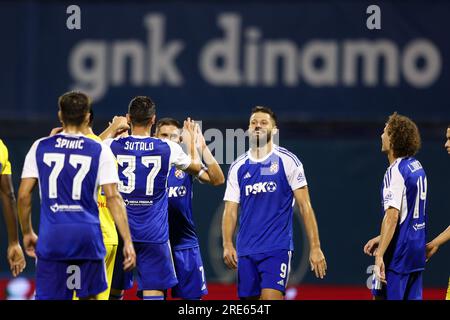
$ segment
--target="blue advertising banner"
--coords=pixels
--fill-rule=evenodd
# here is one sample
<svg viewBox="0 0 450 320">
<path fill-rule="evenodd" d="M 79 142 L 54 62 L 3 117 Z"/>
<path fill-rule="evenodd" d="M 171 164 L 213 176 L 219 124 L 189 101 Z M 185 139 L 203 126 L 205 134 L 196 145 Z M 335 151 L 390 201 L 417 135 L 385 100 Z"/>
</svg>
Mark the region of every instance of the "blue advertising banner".
<svg viewBox="0 0 450 320">
<path fill-rule="evenodd" d="M 282 2 L 214 3 L 200 2 L 78 2 L 80 29 L 69 29 L 74 12 L 69 3 L 32 1 L 24 2 L 10 2 L 0 3 L 0 26 L 4 45 L 0 53 L 0 91 L 3 98 L 0 114 L 1 119 L 42 119 L 55 116 L 57 96 L 70 89 L 84 90 L 94 99 L 96 113 L 103 117 L 125 112 L 128 101 L 134 95 L 148 95 L 154 98 L 162 112 L 177 117 L 215 118 L 230 119 L 246 115 L 250 107 L 259 104 L 269 105 L 284 119 L 383 119 L 394 110 L 425 120 L 450 119 L 450 110 L 448 106 L 450 77 L 449 70 L 450 45 L 445 31 L 450 29 L 450 2 L 380 2 L 380 29 L 368 29 L 371 14 L 366 12 L 370 3 L 353 1 Z"/>
</svg>

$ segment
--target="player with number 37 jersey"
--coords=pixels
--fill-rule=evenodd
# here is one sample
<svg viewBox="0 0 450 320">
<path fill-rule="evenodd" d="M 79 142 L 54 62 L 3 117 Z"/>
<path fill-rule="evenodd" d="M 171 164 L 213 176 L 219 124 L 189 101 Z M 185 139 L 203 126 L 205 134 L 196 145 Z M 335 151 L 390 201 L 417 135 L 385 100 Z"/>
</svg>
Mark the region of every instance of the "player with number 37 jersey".
<svg viewBox="0 0 450 320">
<path fill-rule="evenodd" d="M 133 242 L 166 243 L 169 239 L 167 219 L 168 211 L 168 201 L 166 189 L 168 175 L 171 167 L 175 165 L 180 169 L 186 169 L 191 162 L 191 158 L 184 153 L 179 145 L 168 140 L 161 140 L 156 138 L 131 135 L 127 137 L 114 140 L 106 140 L 105 143 L 110 145 L 111 149 L 116 157 L 119 168 L 119 188 L 126 205 Z"/>
<path fill-rule="evenodd" d="M 145 300 L 164 300 L 164 291 L 178 283 L 173 263 L 169 240 L 167 181 L 167 177 L 173 165 L 182 170 L 186 170 L 197 174 L 201 169 L 200 164 L 194 164 L 189 156 L 183 152 L 180 146 L 173 142 L 150 137 L 150 131 L 155 120 L 156 106 L 150 98 L 141 96 L 132 99 L 130 103 L 127 118 L 131 126 L 131 136 L 104 140 L 110 147 L 117 160 L 120 181 L 119 190 L 124 199 L 127 210 L 132 238 L 137 253 L 137 267 L 138 295 Z M 112 284 L 112 296 L 122 296 L 124 289 L 130 288 L 131 282 L 131 276 L 114 272 Z"/>
</svg>

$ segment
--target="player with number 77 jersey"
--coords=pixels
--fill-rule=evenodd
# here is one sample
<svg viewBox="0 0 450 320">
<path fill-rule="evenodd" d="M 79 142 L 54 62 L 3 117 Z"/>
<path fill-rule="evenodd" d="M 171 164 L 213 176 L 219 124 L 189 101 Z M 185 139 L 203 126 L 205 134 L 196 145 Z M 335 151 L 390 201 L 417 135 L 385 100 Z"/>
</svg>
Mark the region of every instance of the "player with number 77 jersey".
<svg viewBox="0 0 450 320">
<path fill-rule="evenodd" d="M 96 299 L 98 294 L 104 291 L 107 287 L 104 258 L 106 252 L 101 231 L 97 201 L 98 188 L 102 185 L 107 201 L 107 205 L 114 219 L 124 243 L 124 269 L 131 270 L 135 264 L 135 253 L 132 243 L 123 201 L 117 189 L 118 178 L 114 156 L 108 147 L 83 135 L 81 130 L 86 127 L 90 116 L 90 100 L 85 94 L 78 92 L 70 92 L 61 96 L 58 101 L 60 109 L 58 115 L 63 125 L 63 133 L 37 140 L 30 149 L 25 160 L 19 192 L 18 209 L 24 240 L 24 246 L 27 254 L 37 258 L 36 267 L 36 300 L 71 300 L 75 291 L 79 299 Z M 39 237 L 33 232 L 31 222 L 31 204 L 33 188 L 39 183 L 41 202 Z"/>
<path fill-rule="evenodd" d="M 173 263 L 169 241 L 168 212 L 167 178 L 173 164 L 180 169 L 196 175 L 202 168 L 200 163 L 194 163 L 188 155 L 184 153 L 179 145 L 171 141 L 154 138 L 150 136 L 150 131 L 155 119 L 156 106 L 149 97 L 134 97 L 130 103 L 127 118 L 131 126 L 131 135 L 114 139 L 108 139 L 103 142 L 110 146 L 113 153 L 117 159 L 120 183 L 119 188 L 126 205 L 132 238 L 137 254 L 138 295 L 145 300 L 159 300 L 164 299 L 164 291 L 178 284 Z M 112 292 L 129 288 L 130 281 L 124 280 L 126 284 L 117 282 L 117 273 L 113 277 Z M 130 279 L 129 275 L 125 275 L 124 279 Z"/>
</svg>

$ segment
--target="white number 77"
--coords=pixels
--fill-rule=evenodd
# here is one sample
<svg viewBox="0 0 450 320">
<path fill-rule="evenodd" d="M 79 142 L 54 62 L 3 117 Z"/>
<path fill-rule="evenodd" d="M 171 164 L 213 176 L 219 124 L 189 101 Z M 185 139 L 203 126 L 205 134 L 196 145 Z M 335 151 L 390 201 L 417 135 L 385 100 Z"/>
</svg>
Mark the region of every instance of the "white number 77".
<svg viewBox="0 0 450 320">
<path fill-rule="evenodd" d="M 73 181 L 72 196 L 72 200 L 80 200 L 81 196 L 81 189 L 83 181 L 90 169 L 91 161 L 91 157 L 87 156 L 78 155 L 72 154 L 69 158 L 69 163 L 75 168 L 77 168 L 79 163 L 81 165 L 80 169 L 75 176 Z M 62 170 L 64 166 L 65 155 L 57 153 L 45 153 L 43 159 L 44 163 L 50 167 L 51 167 L 53 162 L 55 164 L 49 176 L 49 198 L 53 199 L 57 198 L 58 191 L 57 186 L 57 179 Z"/>
</svg>

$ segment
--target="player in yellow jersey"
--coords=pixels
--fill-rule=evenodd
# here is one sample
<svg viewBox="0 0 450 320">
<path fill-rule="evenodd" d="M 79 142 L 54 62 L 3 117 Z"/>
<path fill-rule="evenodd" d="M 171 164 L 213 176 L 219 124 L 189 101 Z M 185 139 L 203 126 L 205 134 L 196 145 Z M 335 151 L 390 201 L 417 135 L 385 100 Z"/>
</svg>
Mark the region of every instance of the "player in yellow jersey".
<svg viewBox="0 0 450 320">
<path fill-rule="evenodd" d="M 435 254 L 441 245 L 449 241 L 450 239 L 450 225 L 448 228 L 427 244 L 426 248 L 426 252 L 427 262 L 430 257 Z M 446 140 L 445 147 L 449 155 L 450 155 L 450 124 L 447 129 L 446 136 Z M 449 278 L 449 283 L 446 296 L 446 300 L 450 300 L 450 276 Z"/>
<path fill-rule="evenodd" d="M 105 262 L 108 287 L 105 291 L 97 295 L 97 300 L 108 300 L 110 294 L 111 284 L 118 245 L 118 235 L 113 218 L 106 204 L 106 197 L 103 195 L 101 187 L 98 192 L 98 200 L 99 216 L 104 243 L 106 250 Z M 125 117 L 114 117 L 113 121 L 105 131 L 100 134 L 100 136 L 95 135 L 92 129 L 93 121 L 94 118 L 92 108 L 89 114 L 91 114 L 88 126 L 83 129 L 83 134 L 90 138 L 99 142 L 106 138 L 113 137 L 125 131 L 129 128 Z M 54 128 L 50 135 L 58 133 L 63 128 Z M 74 300 L 78 300 L 76 296 L 74 296 Z"/>
<path fill-rule="evenodd" d="M 108 289 L 98 295 L 98 300 L 108 300 L 109 298 L 114 267 L 118 244 L 118 235 L 113 218 L 106 205 L 106 197 L 102 194 L 102 190 L 99 189 L 98 199 L 99 215 L 101 226 L 105 247 L 107 252 L 105 258 L 106 270 L 108 285 Z M 100 142 L 105 138 L 105 132 L 108 132 L 108 137 L 110 131 L 113 131 L 113 135 L 129 128 L 125 117 L 115 117 L 109 128 L 99 136 L 95 135 L 92 129 L 93 121 L 93 112 L 91 108 L 91 117 L 88 125 L 83 133 L 88 137 Z"/>
<path fill-rule="evenodd" d="M 13 186 L 11 176 L 12 173 L 8 150 L 6 146 L 0 138 L 0 196 L 3 207 L 3 213 L 6 224 L 8 236 L 8 240 L 7 259 L 10 266 L 10 269 L 14 277 L 21 273 L 25 267 L 26 263 L 23 252 L 18 239 L 18 221 L 16 200 Z"/>
</svg>

